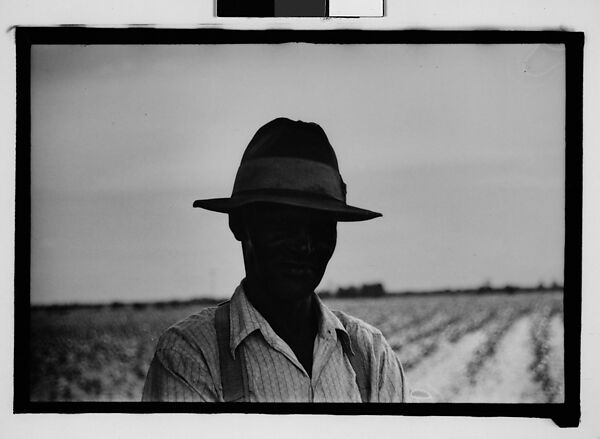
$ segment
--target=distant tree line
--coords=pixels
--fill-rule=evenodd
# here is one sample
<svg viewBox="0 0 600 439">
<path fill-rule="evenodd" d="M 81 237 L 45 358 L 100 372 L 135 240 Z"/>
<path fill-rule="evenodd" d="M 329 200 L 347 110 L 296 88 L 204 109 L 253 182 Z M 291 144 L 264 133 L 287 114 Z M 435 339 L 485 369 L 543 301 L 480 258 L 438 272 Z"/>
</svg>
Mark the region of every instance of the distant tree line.
<svg viewBox="0 0 600 439">
<path fill-rule="evenodd" d="M 51 311 L 63 311 L 87 309 L 100 309 L 104 308 L 115 309 L 127 309 L 140 310 L 153 308 L 158 309 L 162 309 L 189 306 L 203 306 L 201 307 L 211 306 L 221 302 L 223 300 L 212 298 L 196 298 L 192 299 L 174 300 L 147 302 L 124 302 L 116 301 L 109 303 L 96 303 L 92 304 L 78 303 L 53 304 L 47 305 L 31 305 L 32 310 L 41 309 Z"/>
<path fill-rule="evenodd" d="M 520 286 L 508 284 L 502 287 L 493 287 L 488 283 L 487 283 L 480 287 L 475 291 L 480 292 L 502 292 L 506 293 L 511 294 L 518 292 L 531 292 L 554 291 L 563 289 L 563 286 L 554 281 L 553 283 L 545 284 L 542 282 L 535 286 Z"/>
<path fill-rule="evenodd" d="M 381 297 L 387 294 L 386 290 L 381 283 L 375 283 L 373 284 L 364 284 L 360 286 L 341 287 L 334 291 L 325 290 L 318 293 L 322 297 L 354 298 L 361 297 Z"/>
<path fill-rule="evenodd" d="M 482 285 L 476 288 L 442 289 L 423 291 L 404 291 L 397 293 L 393 293 L 403 296 L 431 296 L 440 295 L 463 294 L 479 295 L 490 294 L 507 294 L 526 293 L 547 292 L 563 290 L 563 285 L 554 282 L 546 284 L 542 282 L 536 285 L 530 286 L 507 284 L 503 286 L 492 286 L 488 281 Z"/>
<path fill-rule="evenodd" d="M 530 293 L 562 290 L 564 286 L 554 282 L 546 284 L 542 282 L 533 286 L 521 286 L 509 284 L 502 286 L 492 286 L 489 281 L 476 288 L 448 289 L 442 289 L 422 291 L 412 291 L 388 292 L 381 283 L 374 283 L 357 286 L 340 287 L 335 290 L 318 290 L 319 297 L 330 298 L 375 298 L 391 295 L 407 297 L 414 296 L 429 296 L 459 294 L 471 294 L 475 295 L 490 294 L 501 294 Z M 32 305 L 31 309 L 43 309 L 51 311 L 66 311 L 76 309 L 97 309 L 101 308 L 142 310 L 148 308 L 161 309 L 188 306 L 199 306 L 204 307 L 219 304 L 223 299 L 204 297 L 190 299 L 147 302 L 119 302 L 92 304 L 72 303 L 44 305 Z"/>
<path fill-rule="evenodd" d="M 319 291 L 319 296 L 327 298 L 346 298 L 369 297 L 381 297 L 387 295 L 416 296 L 423 295 L 422 296 L 460 294 L 471 294 L 475 295 L 488 294 L 513 294 L 518 293 L 554 291 L 563 290 L 563 285 L 556 282 L 546 284 L 542 282 L 536 285 L 530 286 L 507 284 L 503 286 L 492 286 L 490 282 L 486 282 L 480 286 L 473 288 L 461 288 L 453 289 L 449 288 L 441 289 L 435 289 L 423 291 L 413 291 L 387 292 L 381 283 L 365 284 L 358 286 L 341 287 L 334 291 L 330 290 L 323 290 Z"/>
</svg>

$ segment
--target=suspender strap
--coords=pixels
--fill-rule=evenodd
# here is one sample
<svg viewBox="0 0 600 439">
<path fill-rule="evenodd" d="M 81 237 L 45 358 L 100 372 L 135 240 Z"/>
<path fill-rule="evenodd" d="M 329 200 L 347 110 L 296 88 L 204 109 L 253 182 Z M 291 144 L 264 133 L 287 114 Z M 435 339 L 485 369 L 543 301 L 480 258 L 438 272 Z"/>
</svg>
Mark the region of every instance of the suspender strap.
<svg viewBox="0 0 600 439">
<path fill-rule="evenodd" d="M 247 391 L 247 383 L 241 352 L 233 358 L 230 349 L 230 302 L 228 301 L 216 308 L 215 319 L 215 324 L 219 353 L 219 359 L 224 402 L 235 402 L 244 401 Z"/>
<path fill-rule="evenodd" d="M 362 402 L 369 402 L 370 389 L 368 376 L 366 368 L 366 359 L 362 351 L 358 349 L 354 349 L 354 354 L 348 351 L 347 356 L 354 371 L 356 376 L 356 381 L 361 397 Z"/>
</svg>

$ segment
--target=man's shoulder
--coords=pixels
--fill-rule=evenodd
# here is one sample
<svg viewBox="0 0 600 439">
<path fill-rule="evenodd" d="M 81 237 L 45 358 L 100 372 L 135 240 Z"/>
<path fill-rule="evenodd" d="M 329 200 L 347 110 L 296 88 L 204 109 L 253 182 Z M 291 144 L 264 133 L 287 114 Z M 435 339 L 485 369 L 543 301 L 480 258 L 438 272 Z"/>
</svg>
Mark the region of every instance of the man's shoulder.
<svg viewBox="0 0 600 439">
<path fill-rule="evenodd" d="M 157 350 L 176 350 L 180 353 L 184 354 L 191 350 L 196 351 L 214 350 L 216 346 L 216 331 L 214 325 L 214 318 L 217 307 L 208 307 L 188 316 L 167 328 L 161 336 L 158 343 Z"/>
</svg>

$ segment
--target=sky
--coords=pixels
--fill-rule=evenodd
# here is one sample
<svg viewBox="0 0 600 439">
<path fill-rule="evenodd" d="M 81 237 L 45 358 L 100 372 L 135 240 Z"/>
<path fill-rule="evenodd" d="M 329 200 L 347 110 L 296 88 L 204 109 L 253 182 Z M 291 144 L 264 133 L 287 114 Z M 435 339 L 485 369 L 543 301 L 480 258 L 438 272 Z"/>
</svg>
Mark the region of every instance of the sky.
<svg viewBox="0 0 600 439">
<path fill-rule="evenodd" d="M 340 45 L 286 44 L 278 45 L 101 46 L 33 46 L 31 74 L 32 170 L 31 303 L 144 301 L 230 296 L 244 275 L 241 248 L 230 233 L 225 215 L 192 208 L 194 199 L 229 196 L 242 153 L 256 130 L 271 119 L 282 116 L 321 124 L 334 148 L 348 189 L 348 203 L 383 213 L 383 217 L 366 222 L 338 224 L 338 245 L 320 287 L 326 289 L 381 281 L 388 291 L 475 287 L 489 281 L 494 285 L 563 281 L 564 215 L 564 47 L 557 45 Z"/>
</svg>

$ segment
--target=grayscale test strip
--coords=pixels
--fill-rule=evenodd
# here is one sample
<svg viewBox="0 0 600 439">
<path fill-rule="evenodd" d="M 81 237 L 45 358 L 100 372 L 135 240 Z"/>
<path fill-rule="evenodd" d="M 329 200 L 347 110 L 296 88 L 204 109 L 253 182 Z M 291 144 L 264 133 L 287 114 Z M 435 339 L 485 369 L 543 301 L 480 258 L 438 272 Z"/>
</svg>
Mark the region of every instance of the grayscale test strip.
<svg viewBox="0 0 600 439">
<path fill-rule="evenodd" d="M 384 13 L 383 0 L 265 0 L 259 0 L 251 2 L 239 0 L 217 0 L 217 16 L 222 17 L 383 17 Z"/>
</svg>

